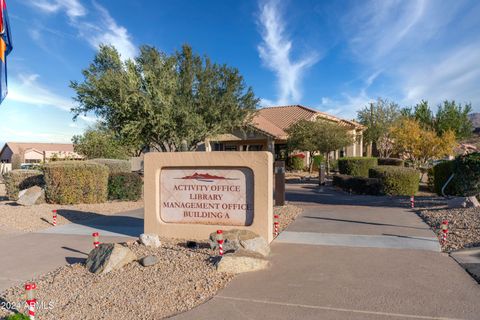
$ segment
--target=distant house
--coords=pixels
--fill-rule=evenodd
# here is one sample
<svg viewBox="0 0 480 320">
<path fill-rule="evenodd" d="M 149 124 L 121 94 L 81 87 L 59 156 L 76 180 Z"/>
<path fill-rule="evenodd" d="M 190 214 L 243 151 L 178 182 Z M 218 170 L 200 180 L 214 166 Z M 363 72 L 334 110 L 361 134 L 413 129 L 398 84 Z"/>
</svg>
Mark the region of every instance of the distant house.
<svg viewBox="0 0 480 320">
<path fill-rule="evenodd" d="M 11 163 L 13 155 L 19 155 L 22 163 L 36 163 L 47 162 L 53 159 L 82 159 L 82 156 L 74 152 L 73 144 L 57 143 L 29 143 L 7 142 L 0 151 L 0 163 Z"/>
<path fill-rule="evenodd" d="M 366 128 L 362 125 L 356 122 L 343 119 L 300 105 L 293 105 L 289 106 L 268 107 L 259 110 L 253 120 L 251 125 L 247 128 L 229 133 L 216 136 L 206 142 L 202 149 L 209 151 L 270 151 L 275 155 L 275 159 L 285 159 L 287 147 L 286 145 L 288 137 L 286 130 L 295 123 L 301 120 L 308 120 L 313 121 L 319 118 L 336 123 L 340 126 L 346 127 L 355 139 L 351 145 L 331 153 L 330 158 L 337 159 L 342 156 L 363 156 L 363 132 Z"/>
</svg>

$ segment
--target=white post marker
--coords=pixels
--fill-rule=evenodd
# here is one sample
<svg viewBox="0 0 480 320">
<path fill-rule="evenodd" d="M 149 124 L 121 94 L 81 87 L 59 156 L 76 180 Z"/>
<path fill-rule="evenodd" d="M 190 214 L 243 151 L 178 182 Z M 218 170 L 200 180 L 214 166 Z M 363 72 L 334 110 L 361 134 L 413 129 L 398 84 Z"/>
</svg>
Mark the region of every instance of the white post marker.
<svg viewBox="0 0 480 320">
<path fill-rule="evenodd" d="M 223 256 L 223 241 L 224 243 L 223 236 L 223 231 L 221 230 L 217 230 L 217 241 L 219 248 L 219 255 L 222 256 Z"/>
<path fill-rule="evenodd" d="M 92 233 L 93 240 L 93 244 L 94 248 L 98 248 L 99 244 L 100 244 L 99 239 L 99 233 L 97 232 L 93 232 L 95 233 Z"/>
<path fill-rule="evenodd" d="M 411 208 L 415 208 L 415 201 L 414 196 L 413 194 L 410 198 L 411 206 Z"/>
<path fill-rule="evenodd" d="M 57 224 L 57 210 L 52 210 L 53 218 L 53 226 L 56 226 Z"/>
<path fill-rule="evenodd" d="M 34 320 L 35 318 L 35 306 L 36 302 L 35 293 L 36 288 L 37 288 L 35 283 L 27 283 L 25 286 L 26 295 L 27 299 L 26 302 L 28 306 L 28 312 L 29 318 L 30 320 Z"/>
<path fill-rule="evenodd" d="M 274 215 L 274 235 L 276 238 L 279 234 L 279 215 Z"/>
<path fill-rule="evenodd" d="M 442 237 L 441 241 L 442 245 L 445 245 L 447 241 L 447 236 L 449 231 L 448 228 L 448 224 L 450 223 L 446 219 L 442 221 L 441 230 L 442 228 Z"/>
</svg>

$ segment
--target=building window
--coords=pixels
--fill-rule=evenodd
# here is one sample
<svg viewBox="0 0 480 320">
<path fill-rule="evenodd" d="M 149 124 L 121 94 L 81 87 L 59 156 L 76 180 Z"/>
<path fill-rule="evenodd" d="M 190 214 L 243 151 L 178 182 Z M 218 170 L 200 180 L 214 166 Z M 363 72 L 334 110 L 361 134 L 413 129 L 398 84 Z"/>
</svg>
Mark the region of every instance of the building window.
<svg viewBox="0 0 480 320">
<path fill-rule="evenodd" d="M 224 151 L 237 151 L 237 147 L 236 145 L 226 144 L 224 147 Z"/>
<path fill-rule="evenodd" d="M 263 149 L 263 145 L 249 145 L 247 150 L 250 151 L 262 151 Z"/>
<path fill-rule="evenodd" d="M 39 159 L 27 159 L 26 158 L 25 163 L 39 163 L 42 161 Z"/>
<path fill-rule="evenodd" d="M 213 146 L 212 150 L 215 151 L 223 151 L 223 144 L 219 143 L 214 143 Z"/>
</svg>

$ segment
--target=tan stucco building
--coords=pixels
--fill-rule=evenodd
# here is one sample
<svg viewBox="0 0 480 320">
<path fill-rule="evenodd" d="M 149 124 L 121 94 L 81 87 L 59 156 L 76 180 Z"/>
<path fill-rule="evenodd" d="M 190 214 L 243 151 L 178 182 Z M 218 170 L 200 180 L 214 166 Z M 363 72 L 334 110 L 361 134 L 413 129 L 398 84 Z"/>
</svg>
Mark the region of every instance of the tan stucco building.
<svg viewBox="0 0 480 320">
<path fill-rule="evenodd" d="M 0 163 L 11 163 L 13 155 L 15 154 L 19 155 L 22 160 L 22 163 L 36 163 L 47 162 L 53 158 L 61 160 L 64 159 L 82 159 L 82 156 L 74 152 L 73 144 L 57 143 L 34 143 L 12 142 L 7 142 L 0 151 Z"/>
<path fill-rule="evenodd" d="M 320 118 L 337 123 L 341 126 L 348 128 L 350 133 L 355 137 L 354 143 L 341 150 L 337 150 L 330 155 L 331 158 L 336 159 L 342 156 L 364 156 L 363 143 L 363 136 L 364 126 L 356 122 L 339 118 L 301 105 L 270 107 L 259 109 L 253 120 L 251 125 L 244 129 L 238 129 L 231 133 L 219 135 L 206 142 L 204 147 L 206 151 L 271 151 L 274 155 L 276 159 L 285 159 L 287 155 L 286 152 L 286 144 L 288 137 L 286 130 L 295 123 L 301 120 L 309 120 L 313 121 Z M 310 156 L 306 154 L 307 158 Z"/>
</svg>

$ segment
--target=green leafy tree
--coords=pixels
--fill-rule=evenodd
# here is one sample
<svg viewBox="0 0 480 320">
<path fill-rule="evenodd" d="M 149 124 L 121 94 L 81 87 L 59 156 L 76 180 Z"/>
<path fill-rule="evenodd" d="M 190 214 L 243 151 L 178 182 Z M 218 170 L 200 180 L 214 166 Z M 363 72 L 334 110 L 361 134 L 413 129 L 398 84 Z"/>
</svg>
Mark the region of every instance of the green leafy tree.
<svg viewBox="0 0 480 320">
<path fill-rule="evenodd" d="M 464 107 L 460 104 L 457 105 L 455 101 L 444 101 L 443 105 L 439 105 L 436 115 L 435 129 L 440 136 L 451 129 L 455 134 L 456 138 L 460 140 L 467 138 L 471 136 L 473 130 L 473 126 L 468 116 L 468 115 L 472 110 L 471 104 L 466 104 Z"/>
<path fill-rule="evenodd" d="M 389 102 L 387 99 L 378 98 L 376 102 L 370 104 L 357 112 L 357 116 L 358 122 L 367 127 L 366 131 L 364 133 L 364 137 L 365 141 L 370 142 L 372 145 L 374 153 L 378 154 L 384 157 L 388 157 L 392 151 L 392 143 L 387 143 L 390 139 L 390 132 L 389 128 L 394 125 L 396 121 L 400 118 L 401 114 L 399 105 L 393 102 Z"/>
<path fill-rule="evenodd" d="M 316 133 L 317 124 L 316 122 L 307 120 L 300 120 L 292 125 L 286 130 L 289 136 L 287 142 L 288 149 L 291 151 L 297 150 L 302 151 L 308 151 L 312 156 L 318 149 Z M 312 170 L 312 160 L 309 165 L 310 173 Z"/>
<path fill-rule="evenodd" d="M 343 148 L 353 143 L 354 139 L 353 135 L 349 133 L 347 129 L 335 123 L 323 120 L 316 120 L 317 125 L 316 129 L 317 145 L 318 151 L 323 154 L 327 154 L 326 161 L 327 167 L 327 171 L 331 170 L 330 169 L 330 160 L 329 153 Z"/>
<path fill-rule="evenodd" d="M 113 159 L 127 159 L 134 154 L 135 148 L 126 146 L 116 137 L 114 133 L 101 125 L 98 125 L 88 129 L 81 135 L 75 135 L 72 139 L 75 152 L 84 156 L 88 159 L 102 158 Z"/>
<path fill-rule="evenodd" d="M 247 88 L 242 77 L 237 69 L 212 63 L 208 57 L 203 58 L 193 52 L 189 46 L 183 46 L 182 50 L 172 55 L 167 55 L 150 46 L 142 46 L 135 60 L 122 61 L 116 49 L 111 46 L 101 46 L 94 60 L 87 69 L 83 70 L 84 82 L 71 81 L 71 87 L 75 90 L 78 106 L 72 109 L 74 117 L 91 112 L 100 117 L 108 129 L 112 130 L 123 141 L 129 145 L 135 145 L 161 151 L 173 151 L 194 149 L 198 143 L 218 134 L 228 132 L 233 129 L 244 126 L 251 118 L 258 102 L 251 88 Z"/>
<path fill-rule="evenodd" d="M 311 155 L 317 152 L 323 154 L 327 154 L 333 151 L 340 149 L 353 143 L 353 137 L 346 128 L 339 125 L 333 122 L 322 120 L 313 121 L 301 120 L 290 127 L 287 131 L 289 135 L 287 143 L 290 150 L 294 150 L 309 151 Z M 309 166 L 311 172 L 312 169 L 313 161 L 313 157 L 312 156 Z M 327 155 L 327 171 L 329 168 L 329 158 Z"/>
<path fill-rule="evenodd" d="M 423 100 L 415 106 L 413 115 L 415 120 L 417 120 L 423 128 L 429 130 L 434 128 L 435 120 L 435 119 L 431 110 L 428 104 L 428 101 L 424 100 Z"/>
</svg>

